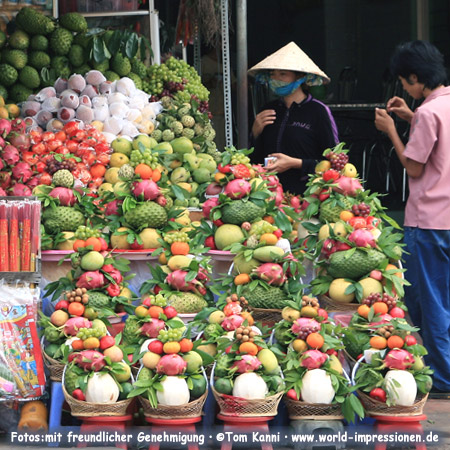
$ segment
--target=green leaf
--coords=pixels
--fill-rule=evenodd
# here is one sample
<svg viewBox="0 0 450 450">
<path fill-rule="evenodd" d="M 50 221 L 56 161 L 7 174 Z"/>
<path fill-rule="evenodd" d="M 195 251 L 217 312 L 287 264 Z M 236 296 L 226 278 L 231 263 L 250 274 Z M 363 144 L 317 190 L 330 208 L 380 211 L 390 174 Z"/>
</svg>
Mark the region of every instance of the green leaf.
<svg viewBox="0 0 450 450">
<path fill-rule="evenodd" d="M 98 63 L 103 62 L 108 57 L 105 55 L 104 48 L 104 44 L 103 39 L 102 39 L 98 36 L 94 36 L 93 39 L 93 49 L 92 47 L 93 55 L 93 59 Z"/>
<path fill-rule="evenodd" d="M 137 35 L 136 33 L 132 33 L 126 42 L 125 47 L 125 53 L 127 57 L 131 59 L 132 58 L 137 54 L 139 44 L 139 40 Z"/>
</svg>

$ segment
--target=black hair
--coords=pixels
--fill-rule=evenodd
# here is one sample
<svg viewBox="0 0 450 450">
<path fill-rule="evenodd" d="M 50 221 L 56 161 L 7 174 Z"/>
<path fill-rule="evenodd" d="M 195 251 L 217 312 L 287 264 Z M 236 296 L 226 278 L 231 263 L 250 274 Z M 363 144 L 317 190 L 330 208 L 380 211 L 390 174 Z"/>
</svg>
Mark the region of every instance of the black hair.
<svg viewBox="0 0 450 450">
<path fill-rule="evenodd" d="M 400 76 L 408 80 L 411 74 L 417 75 L 418 82 L 423 83 L 426 88 L 433 89 L 441 85 L 447 85 L 447 73 L 444 64 L 444 57 L 436 47 L 427 41 L 416 40 L 399 45 L 396 49 L 391 59 L 391 72 L 396 77 Z"/>
</svg>

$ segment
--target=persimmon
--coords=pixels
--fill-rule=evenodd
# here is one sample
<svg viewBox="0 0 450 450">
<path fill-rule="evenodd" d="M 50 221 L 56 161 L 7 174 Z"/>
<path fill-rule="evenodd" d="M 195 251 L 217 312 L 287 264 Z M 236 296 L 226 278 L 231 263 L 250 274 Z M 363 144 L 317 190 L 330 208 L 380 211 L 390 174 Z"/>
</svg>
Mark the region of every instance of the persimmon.
<svg viewBox="0 0 450 450">
<path fill-rule="evenodd" d="M 148 310 L 148 314 L 151 315 L 149 316 L 156 319 L 159 318 L 160 314 L 164 314 L 164 309 L 161 307 L 156 305 L 152 305 Z"/>
<path fill-rule="evenodd" d="M 250 275 L 246 273 L 241 273 L 234 278 L 234 284 L 237 285 L 241 285 L 248 284 L 251 280 Z"/>
<path fill-rule="evenodd" d="M 239 352 L 241 353 L 245 353 L 254 356 L 256 356 L 258 352 L 258 346 L 252 342 L 248 341 L 240 344 L 239 348 Z"/>
<path fill-rule="evenodd" d="M 162 174 L 161 170 L 157 169 L 154 169 L 152 173 L 151 179 L 155 182 L 158 182 L 161 178 Z"/>
<path fill-rule="evenodd" d="M 86 246 L 86 242 L 85 241 L 81 239 L 78 239 L 74 241 L 73 246 L 73 250 L 76 252 L 78 252 L 79 248 L 84 248 Z"/>
<path fill-rule="evenodd" d="M 83 314 L 85 310 L 85 306 L 81 303 L 76 301 L 71 303 L 70 304 L 68 308 L 68 312 L 70 315 L 79 316 L 81 317 Z"/>
<path fill-rule="evenodd" d="M 83 343 L 85 349 L 95 349 L 100 347 L 100 341 L 97 337 L 91 336 L 84 340 Z"/>
<path fill-rule="evenodd" d="M 314 332 L 309 334 L 306 339 L 306 343 L 312 348 L 316 349 L 320 349 L 324 344 L 324 340 L 323 336 L 318 333 Z"/>
<path fill-rule="evenodd" d="M 404 339 L 397 335 L 391 335 L 387 340 L 387 346 L 391 349 L 397 348 L 399 349 L 403 347 L 405 343 Z"/>
<path fill-rule="evenodd" d="M 184 242 L 175 242 L 171 244 L 171 251 L 172 255 L 186 255 L 190 252 L 190 247 L 188 243 Z"/>
<path fill-rule="evenodd" d="M 141 163 L 136 166 L 134 170 L 135 174 L 139 175 L 142 179 L 151 179 L 152 177 L 153 171 L 151 167 L 146 164 L 142 163 Z"/>
<path fill-rule="evenodd" d="M 85 349 L 83 340 L 79 339 L 77 339 L 73 341 L 72 340 L 71 345 L 73 350 L 76 351 L 80 351 Z"/>
<path fill-rule="evenodd" d="M 101 251 L 102 245 L 101 241 L 97 238 L 95 237 L 91 237 L 85 240 L 85 247 L 91 246 L 93 247 L 93 251 L 97 251 L 97 252 Z"/>
<path fill-rule="evenodd" d="M 103 164 L 97 163 L 93 165 L 92 165 L 90 169 L 90 172 L 92 176 L 94 179 L 97 178 L 103 177 L 106 171 L 106 167 Z"/>
<path fill-rule="evenodd" d="M 370 338 L 369 343 L 371 347 L 377 349 L 381 350 L 386 348 L 387 346 L 387 339 L 381 336 L 374 336 Z"/>
<path fill-rule="evenodd" d="M 370 312 L 370 308 L 368 305 L 364 304 L 363 304 L 358 307 L 357 311 L 359 315 L 367 319 Z"/>
<path fill-rule="evenodd" d="M 263 217 L 263 220 L 273 225 L 275 222 L 275 220 L 273 216 L 267 215 Z"/>
<path fill-rule="evenodd" d="M 373 309 L 376 314 L 384 314 L 388 313 L 388 310 L 389 308 L 387 304 L 383 302 L 375 302 L 372 306 Z"/>
<path fill-rule="evenodd" d="M 185 338 L 183 338 L 180 342 L 179 340 L 180 348 L 180 352 L 185 353 L 186 353 L 192 350 L 193 348 L 193 344 L 192 340 Z"/>
</svg>

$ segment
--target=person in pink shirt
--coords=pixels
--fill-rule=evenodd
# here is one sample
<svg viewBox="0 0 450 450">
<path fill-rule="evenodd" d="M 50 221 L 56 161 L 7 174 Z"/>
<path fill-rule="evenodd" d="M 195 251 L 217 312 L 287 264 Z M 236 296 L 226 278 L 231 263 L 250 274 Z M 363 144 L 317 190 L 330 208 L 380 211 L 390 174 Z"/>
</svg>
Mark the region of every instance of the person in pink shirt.
<svg viewBox="0 0 450 450">
<path fill-rule="evenodd" d="M 414 99 L 424 99 L 422 103 L 413 113 L 402 98 L 394 97 L 387 101 L 387 109 L 375 109 L 375 126 L 389 137 L 399 159 L 409 176 L 409 195 L 405 211 L 404 238 L 407 253 L 405 257 L 406 278 L 412 285 L 405 290 L 405 301 L 414 325 L 418 326 L 428 353 L 425 359 L 434 371 L 434 385 L 429 397 L 440 398 L 450 398 L 450 190 L 450 89 L 447 85 L 447 76 L 442 55 L 436 47 L 426 41 L 414 41 L 398 46 L 391 60 L 391 69 L 394 75 L 399 77 L 403 87 Z M 411 123 L 409 141 L 404 145 L 397 132 L 391 113 Z"/>
</svg>

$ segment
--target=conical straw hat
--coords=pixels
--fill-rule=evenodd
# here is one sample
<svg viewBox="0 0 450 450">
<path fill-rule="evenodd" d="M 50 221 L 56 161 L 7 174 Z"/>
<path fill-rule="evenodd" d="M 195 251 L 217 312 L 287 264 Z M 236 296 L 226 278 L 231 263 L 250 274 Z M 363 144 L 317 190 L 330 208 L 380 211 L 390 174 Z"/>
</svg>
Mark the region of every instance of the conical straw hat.
<svg viewBox="0 0 450 450">
<path fill-rule="evenodd" d="M 323 79 L 323 83 L 329 83 L 330 79 L 294 42 L 291 42 L 260 62 L 247 71 L 249 75 L 255 76 L 258 71 L 278 69 L 279 70 L 288 70 L 307 73 L 317 75 Z"/>
</svg>

